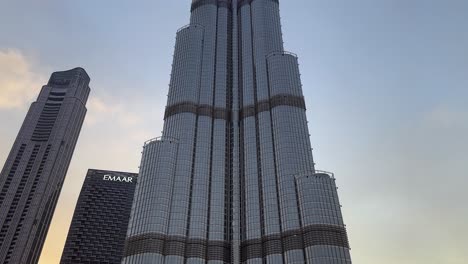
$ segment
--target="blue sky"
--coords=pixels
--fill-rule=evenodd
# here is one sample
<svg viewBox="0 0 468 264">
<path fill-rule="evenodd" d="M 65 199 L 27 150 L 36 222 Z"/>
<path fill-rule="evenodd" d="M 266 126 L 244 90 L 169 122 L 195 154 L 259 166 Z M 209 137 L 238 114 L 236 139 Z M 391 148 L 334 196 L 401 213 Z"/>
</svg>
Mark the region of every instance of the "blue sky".
<svg viewBox="0 0 468 264">
<path fill-rule="evenodd" d="M 468 0 L 281 0 L 280 4 L 284 37 L 286 49 L 298 54 L 307 106 L 311 137 L 318 168 L 335 172 L 348 228 L 354 262 L 364 264 L 466 264 L 468 243 L 468 209 L 464 203 L 468 198 L 465 189 L 468 183 L 466 166 L 468 159 Z M 160 134 L 167 91 L 176 30 L 188 23 L 190 0 L 168 1 L 112 1 L 0 0 L 0 156 L 0 163 L 5 160 L 29 105 L 52 71 L 64 70 L 79 66 L 84 67 L 91 77 L 92 95 L 88 104 L 88 114 L 51 228 L 41 263 L 56 263 L 60 255 L 81 184 L 88 168 L 137 171 L 143 141 Z"/>
</svg>

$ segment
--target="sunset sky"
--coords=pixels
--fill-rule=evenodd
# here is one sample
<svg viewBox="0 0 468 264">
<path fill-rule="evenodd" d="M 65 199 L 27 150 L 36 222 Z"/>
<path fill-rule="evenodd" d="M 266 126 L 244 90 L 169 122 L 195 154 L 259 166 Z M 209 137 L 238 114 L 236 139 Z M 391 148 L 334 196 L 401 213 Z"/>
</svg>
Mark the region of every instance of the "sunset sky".
<svg viewBox="0 0 468 264">
<path fill-rule="evenodd" d="M 353 261 L 357 264 L 466 264 L 468 260 L 468 129 L 468 0 L 280 0 L 285 49 L 298 54 L 307 106 L 310 134 L 318 169 L 335 172 L 345 219 L 349 232 Z M 91 78 L 91 95 L 87 105 L 88 112 L 41 257 L 40 264 L 56 264 L 60 258 L 77 198 L 88 168 L 138 172 L 143 142 L 161 134 L 176 31 L 189 22 L 190 0 L 164 1 L 160 0 L 108 1 L 0 0 L 0 167 L 4 163 L 30 105 L 53 71 L 67 70 L 79 66 L 85 68 Z"/>
</svg>

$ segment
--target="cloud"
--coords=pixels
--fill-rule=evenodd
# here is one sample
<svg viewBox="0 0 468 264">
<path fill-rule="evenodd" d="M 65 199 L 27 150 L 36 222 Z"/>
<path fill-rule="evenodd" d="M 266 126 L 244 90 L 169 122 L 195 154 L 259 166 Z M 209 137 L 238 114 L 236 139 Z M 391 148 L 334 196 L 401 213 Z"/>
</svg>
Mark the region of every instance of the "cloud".
<svg viewBox="0 0 468 264">
<path fill-rule="evenodd" d="M 450 128 L 461 127 L 468 128 L 468 109 L 458 109 L 454 107 L 442 105 L 435 108 L 430 112 L 426 116 L 425 121 L 436 126 L 440 128 Z"/>
<path fill-rule="evenodd" d="M 33 63 L 19 51 L 11 49 L 0 50 L 0 109 L 21 109 L 29 105 L 39 93 L 41 87 L 47 81 L 46 77 L 34 71 Z"/>
<path fill-rule="evenodd" d="M 95 95 L 91 95 L 87 103 L 87 115 L 85 119 L 85 128 L 83 129 L 87 135 L 92 135 L 92 145 L 96 145 L 97 141 L 101 147 L 105 145 L 107 149 L 116 148 L 126 151 L 137 149 L 134 153 L 139 153 L 139 149 L 145 140 L 160 135 L 155 132 L 162 128 L 162 122 L 153 121 L 153 115 L 161 116 L 162 113 L 155 114 L 150 111 L 144 109 L 150 109 L 151 102 L 140 100 L 119 100 L 119 97 L 111 96 L 105 94 Z M 115 153 L 119 152 L 116 149 Z"/>
<path fill-rule="evenodd" d="M 113 122 L 114 124 L 118 124 L 123 127 L 134 127 L 140 124 L 145 120 L 139 115 L 130 111 L 131 106 L 125 104 L 119 103 L 115 103 L 119 101 L 118 100 L 101 97 L 91 97 L 87 103 L 88 113 L 86 120 L 86 124 L 93 126 L 99 123 L 108 122 Z"/>
</svg>

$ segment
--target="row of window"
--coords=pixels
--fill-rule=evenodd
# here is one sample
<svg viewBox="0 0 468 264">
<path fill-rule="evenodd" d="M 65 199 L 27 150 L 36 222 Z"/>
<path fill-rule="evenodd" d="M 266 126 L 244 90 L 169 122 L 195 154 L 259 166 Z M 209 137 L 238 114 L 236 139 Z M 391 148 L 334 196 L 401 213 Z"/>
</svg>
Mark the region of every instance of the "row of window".
<svg viewBox="0 0 468 264">
<path fill-rule="evenodd" d="M 5 198 L 8 190 L 15 174 L 19 164 L 22 158 L 24 151 L 26 147 L 26 144 L 22 144 L 19 149 L 11 168 L 5 181 L 1 191 L 0 194 L 0 206 L 2 205 Z M 0 236 L 1 238 L 1 233 Z"/>
<path fill-rule="evenodd" d="M 9 210 L 5 221 L 3 226 L 1 230 L 5 231 L 9 229 L 11 223 L 16 224 L 12 222 L 14 214 L 17 210 L 18 205 L 32 170 L 38 153 L 39 151 L 40 145 L 35 145 L 33 149 L 25 170 L 21 178 L 20 182 Z M 18 239 L 19 233 L 21 229 L 24 218 L 20 218 L 17 224 L 17 228 L 15 228 L 15 232 L 11 240 L 4 262 L 4 264 L 10 263 L 10 260 Z"/>
</svg>

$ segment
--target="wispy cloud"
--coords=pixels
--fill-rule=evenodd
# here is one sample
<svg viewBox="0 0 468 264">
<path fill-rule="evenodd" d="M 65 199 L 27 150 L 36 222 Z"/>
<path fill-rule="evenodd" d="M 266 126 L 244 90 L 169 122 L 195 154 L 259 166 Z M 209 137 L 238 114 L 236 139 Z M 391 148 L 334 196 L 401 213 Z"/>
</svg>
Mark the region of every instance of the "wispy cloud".
<svg viewBox="0 0 468 264">
<path fill-rule="evenodd" d="M 90 98 L 87 104 L 88 111 L 88 115 L 86 119 L 87 125 L 95 125 L 99 123 L 108 122 L 109 121 L 124 127 L 134 127 L 139 124 L 141 124 L 144 120 L 142 116 L 132 112 L 131 110 L 131 106 L 120 103 L 116 103 L 118 100 L 102 97 L 95 97 Z"/>
<path fill-rule="evenodd" d="M 426 122 L 439 127 L 444 128 L 448 128 L 463 127 L 468 128 L 468 113 L 467 109 L 457 109 L 459 108 L 443 105 L 434 108 L 430 113 L 427 114 L 426 118 Z"/>
<path fill-rule="evenodd" d="M 17 109 L 26 107 L 37 95 L 41 87 L 46 81 L 46 77 L 34 71 L 32 61 L 19 51 L 12 49 L 8 49 L 6 50 L 0 50 L 0 109 Z"/>
</svg>

